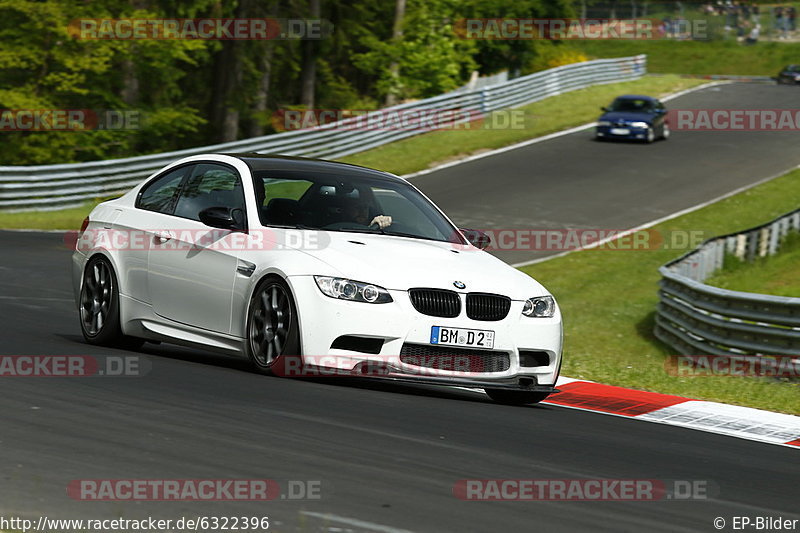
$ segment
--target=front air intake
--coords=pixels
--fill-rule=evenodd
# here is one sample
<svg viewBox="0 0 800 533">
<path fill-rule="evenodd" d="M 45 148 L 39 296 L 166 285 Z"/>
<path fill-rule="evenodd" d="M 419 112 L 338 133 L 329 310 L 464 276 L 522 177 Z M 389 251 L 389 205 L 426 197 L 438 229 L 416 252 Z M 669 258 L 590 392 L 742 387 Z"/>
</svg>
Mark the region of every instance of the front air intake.
<svg viewBox="0 0 800 533">
<path fill-rule="evenodd" d="M 384 344 L 384 339 L 378 338 L 363 337 L 351 335 L 344 335 L 335 339 L 331 346 L 331 349 L 339 349 L 349 351 L 373 354 L 379 354 Z"/>
<path fill-rule="evenodd" d="M 425 345 L 405 343 L 401 346 L 400 359 L 403 363 L 416 366 L 446 371 L 477 373 L 502 372 L 507 371 L 510 367 L 510 357 L 509 352 L 473 349 L 458 347 L 448 347 L 433 345 Z"/>
</svg>

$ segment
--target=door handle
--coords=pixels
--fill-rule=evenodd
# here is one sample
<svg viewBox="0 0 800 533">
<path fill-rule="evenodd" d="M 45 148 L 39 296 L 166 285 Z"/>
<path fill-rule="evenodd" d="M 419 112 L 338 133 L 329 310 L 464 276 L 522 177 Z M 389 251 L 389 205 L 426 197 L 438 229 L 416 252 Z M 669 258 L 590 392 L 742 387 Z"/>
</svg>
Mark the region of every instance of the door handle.
<svg viewBox="0 0 800 533">
<path fill-rule="evenodd" d="M 163 243 L 169 241 L 172 237 L 171 233 L 166 231 L 156 231 L 154 234 L 154 240 L 158 243 Z"/>
</svg>

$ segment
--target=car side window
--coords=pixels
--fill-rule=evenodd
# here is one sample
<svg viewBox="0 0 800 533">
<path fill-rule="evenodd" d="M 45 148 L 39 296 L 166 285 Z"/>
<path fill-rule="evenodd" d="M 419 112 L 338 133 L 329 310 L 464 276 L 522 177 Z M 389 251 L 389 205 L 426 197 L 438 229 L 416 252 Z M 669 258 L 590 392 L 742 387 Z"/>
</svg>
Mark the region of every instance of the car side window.
<svg viewBox="0 0 800 533">
<path fill-rule="evenodd" d="M 233 211 L 238 209 L 243 221 L 245 210 L 245 200 L 241 180 L 237 172 L 232 168 L 226 165 L 213 163 L 201 163 L 196 165 L 192 174 L 181 191 L 175 208 L 174 215 L 185 218 L 200 221 L 199 212 L 211 207 L 225 207 Z"/>
<path fill-rule="evenodd" d="M 254 183 L 256 199 L 259 206 L 259 216 L 263 225 L 295 225 L 303 222 L 304 216 L 301 211 L 300 201 L 313 185 L 311 181 L 300 179 L 288 179 L 274 178 L 267 176 L 256 176 Z"/>
<path fill-rule="evenodd" d="M 192 169 L 195 165 L 188 165 L 172 170 L 148 183 L 140 192 L 137 200 L 136 207 L 151 211 L 168 214 L 172 212 L 175 197 L 180 185 L 184 178 Z"/>
</svg>

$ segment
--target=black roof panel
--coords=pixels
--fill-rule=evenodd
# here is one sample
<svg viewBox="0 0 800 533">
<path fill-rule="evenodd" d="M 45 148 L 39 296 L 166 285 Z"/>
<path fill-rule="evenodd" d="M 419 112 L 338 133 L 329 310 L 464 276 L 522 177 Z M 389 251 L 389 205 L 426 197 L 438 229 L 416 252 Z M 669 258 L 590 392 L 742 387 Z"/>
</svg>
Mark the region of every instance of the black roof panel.
<svg viewBox="0 0 800 533">
<path fill-rule="evenodd" d="M 393 181 L 406 181 L 401 178 L 387 172 L 351 164 L 318 159 L 288 156 L 271 155 L 255 153 L 220 153 L 224 155 L 237 158 L 245 162 L 252 171 L 286 170 L 311 172 L 340 173 L 367 175 L 376 178 L 381 178 Z"/>
</svg>

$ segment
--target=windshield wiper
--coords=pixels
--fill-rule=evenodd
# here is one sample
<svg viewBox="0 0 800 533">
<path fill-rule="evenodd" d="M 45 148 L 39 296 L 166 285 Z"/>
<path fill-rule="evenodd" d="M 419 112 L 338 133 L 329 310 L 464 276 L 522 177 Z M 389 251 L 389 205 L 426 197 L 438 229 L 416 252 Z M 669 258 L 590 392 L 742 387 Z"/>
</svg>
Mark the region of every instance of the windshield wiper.
<svg viewBox="0 0 800 533">
<path fill-rule="evenodd" d="M 323 229 L 323 231 L 348 232 L 352 233 L 371 234 L 384 234 L 383 230 L 379 229 L 371 229 L 349 228 L 336 228 L 334 229 Z"/>
<path fill-rule="evenodd" d="M 437 242 L 448 242 L 448 241 L 420 235 L 402 232 L 389 231 L 391 232 L 384 232 L 383 234 L 390 236 L 398 236 L 423 240 L 427 240 Z"/>
<path fill-rule="evenodd" d="M 275 228 L 288 229 L 292 229 L 315 230 L 319 230 L 321 229 L 301 224 L 293 224 L 295 225 L 287 224 L 266 224 L 267 227 Z"/>
</svg>

